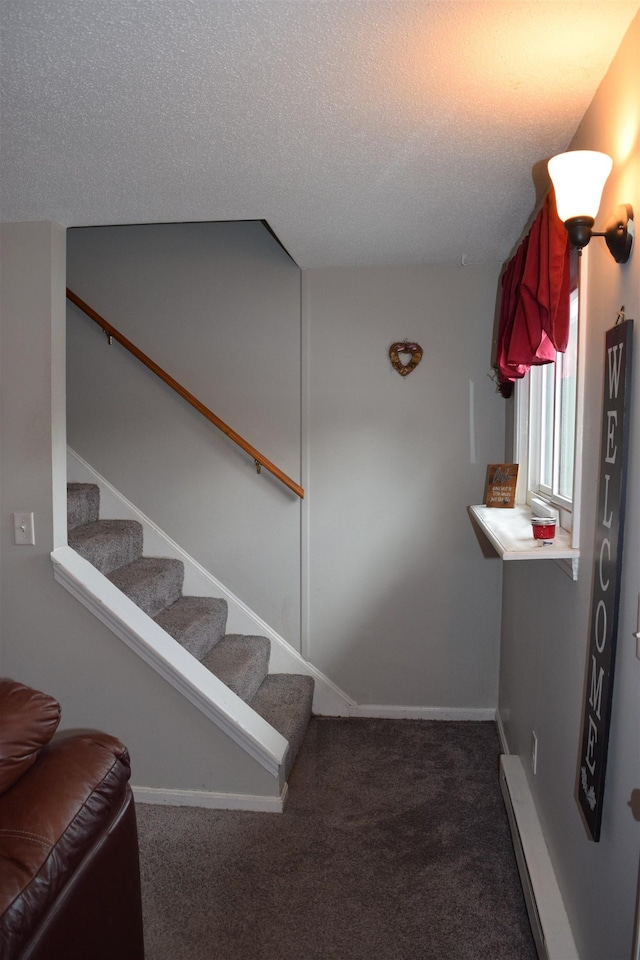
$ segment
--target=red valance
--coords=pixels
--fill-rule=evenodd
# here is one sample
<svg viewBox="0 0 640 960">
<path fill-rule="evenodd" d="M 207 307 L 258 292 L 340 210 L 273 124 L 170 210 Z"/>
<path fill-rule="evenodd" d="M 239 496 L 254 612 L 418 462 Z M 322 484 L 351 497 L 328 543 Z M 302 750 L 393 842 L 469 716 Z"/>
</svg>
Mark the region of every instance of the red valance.
<svg viewBox="0 0 640 960">
<path fill-rule="evenodd" d="M 566 351 L 569 333 L 570 269 L 570 246 L 567 232 L 556 211 L 555 199 L 551 191 L 547 196 L 529 232 L 508 264 L 502 278 L 502 294 L 496 360 L 496 367 L 501 391 L 506 396 L 510 396 L 513 382 L 525 375 L 530 366 L 553 362 L 557 353 Z"/>
</svg>

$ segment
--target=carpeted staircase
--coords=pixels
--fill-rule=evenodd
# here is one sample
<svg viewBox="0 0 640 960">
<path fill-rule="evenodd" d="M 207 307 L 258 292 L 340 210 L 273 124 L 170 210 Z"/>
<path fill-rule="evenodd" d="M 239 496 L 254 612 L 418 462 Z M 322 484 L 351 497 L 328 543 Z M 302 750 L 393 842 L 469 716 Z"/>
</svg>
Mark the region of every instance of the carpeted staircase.
<svg viewBox="0 0 640 960">
<path fill-rule="evenodd" d="M 100 492 L 97 484 L 69 483 L 67 492 L 68 544 L 79 554 L 93 565 L 161 627 L 281 734 L 289 743 L 285 764 L 286 780 L 306 732 L 311 713 L 314 682 L 311 677 L 293 674 L 268 674 L 270 642 L 266 637 L 226 634 L 227 602 L 221 598 L 182 596 L 184 569 L 181 561 L 168 558 L 144 557 L 142 525 L 136 521 L 99 519 Z"/>
</svg>

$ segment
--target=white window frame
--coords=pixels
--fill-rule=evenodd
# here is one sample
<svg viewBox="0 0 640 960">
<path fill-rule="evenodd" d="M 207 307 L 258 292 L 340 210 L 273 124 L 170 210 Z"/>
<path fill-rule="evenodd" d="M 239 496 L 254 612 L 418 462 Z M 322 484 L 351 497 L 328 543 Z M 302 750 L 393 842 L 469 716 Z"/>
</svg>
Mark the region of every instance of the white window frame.
<svg viewBox="0 0 640 960">
<path fill-rule="evenodd" d="M 576 412 L 574 455 L 573 495 L 570 501 L 541 488 L 538 476 L 538 468 L 535 460 L 539 455 L 540 423 L 532 421 L 534 405 L 531 398 L 531 384 L 529 374 L 515 383 L 514 431 L 514 461 L 519 463 L 517 503 L 529 505 L 534 513 L 548 512 L 556 517 L 561 527 L 571 532 L 571 547 L 578 549 L 580 537 L 580 499 L 582 475 L 582 454 L 585 370 L 585 354 L 588 276 L 588 251 L 586 247 L 578 260 L 578 318 Z M 559 565 L 567 566 L 567 562 L 558 560 Z"/>
</svg>

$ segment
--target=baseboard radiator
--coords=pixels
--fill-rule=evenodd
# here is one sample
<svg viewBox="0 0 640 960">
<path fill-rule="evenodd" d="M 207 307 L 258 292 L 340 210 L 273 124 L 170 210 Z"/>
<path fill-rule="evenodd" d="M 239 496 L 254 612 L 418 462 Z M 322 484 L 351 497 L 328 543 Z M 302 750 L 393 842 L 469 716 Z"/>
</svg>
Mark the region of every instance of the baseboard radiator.
<svg viewBox="0 0 640 960">
<path fill-rule="evenodd" d="M 500 759 L 500 783 L 509 821 L 526 904 L 536 946 L 540 960 L 580 960 L 575 944 L 562 898 L 541 828 L 522 762 L 518 756 L 502 755 Z"/>
</svg>

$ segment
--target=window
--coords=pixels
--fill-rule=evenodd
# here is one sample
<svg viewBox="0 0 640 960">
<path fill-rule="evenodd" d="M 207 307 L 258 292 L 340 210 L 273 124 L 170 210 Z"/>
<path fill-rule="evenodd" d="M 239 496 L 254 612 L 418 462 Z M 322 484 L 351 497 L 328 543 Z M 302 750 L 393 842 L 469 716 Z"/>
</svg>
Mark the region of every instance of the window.
<svg viewBox="0 0 640 960">
<path fill-rule="evenodd" d="M 529 491 L 567 513 L 572 512 L 575 447 L 577 372 L 578 288 L 571 293 L 570 336 L 567 351 L 558 355 L 555 363 L 532 368 L 529 374 L 529 404 L 531 423 L 529 453 Z"/>
<path fill-rule="evenodd" d="M 516 443 L 515 456 L 520 464 L 518 500 L 550 511 L 558 517 L 561 526 L 572 532 L 572 545 L 577 547 L 577 497 L 580 477 L 579 444 L 581 418 L 579 344 L 579 315 L 585 315 L 579 292 L 578 274 L 580 269 L 583 291 L 586 287 L 586 251 L 581 259 L 573 249 L 571 265 L 570 324 L 569 343 L 565 354 L 558 354 L 555 363 L 532 367 L 526 377 L 517 385 L 516 406 Z"/>
</svg>

